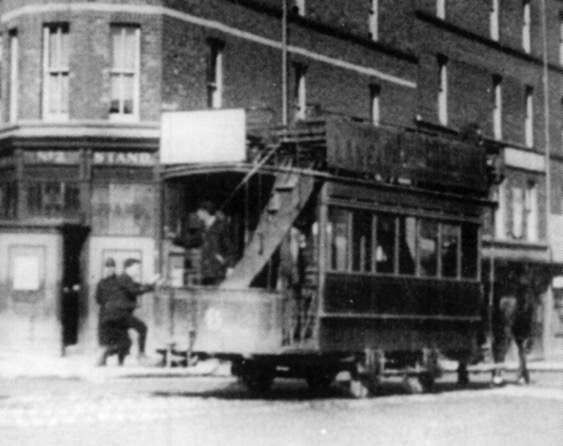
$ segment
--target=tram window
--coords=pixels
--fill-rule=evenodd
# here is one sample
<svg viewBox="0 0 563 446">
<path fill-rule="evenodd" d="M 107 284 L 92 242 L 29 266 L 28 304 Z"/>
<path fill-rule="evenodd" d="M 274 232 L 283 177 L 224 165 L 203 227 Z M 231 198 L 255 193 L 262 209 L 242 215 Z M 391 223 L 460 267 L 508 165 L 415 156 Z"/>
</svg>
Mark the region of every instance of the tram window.
<svg viewBox="0 0 563 446">
<path fill-rule="evenodd" d="M 431 220 L 421 219 L 419 223 L 419 248 L 420 270 L 420 275 L 424 277 L 434 277 L 437 275 L 438 255 L 438 222 Z"/>
<path fill-rule="evenodd" d="M 413 217 L 399 217 L 399 273 L 404 274 L 409 274 L 414 275 L 416 270 L 416 219 Z"/>
<path fill-rule="evenodd" d="M 478 229 L 477 225 L 465 224 L 462 227 L 462 232 L 461 236 L 462 242 L 462 278 L 476 278 L 477 274 L 478 254 L 478 239 L 479 241 L 478 233 Z"/>
<path fill-rule="evenodd" d="M 348 269 L 349 248 L 349 234 L 350 212 L 344 209 L 332 208 L 329 211 L 329 223 L 327 229 L 327 234 L 330 245 L 331 260 L 330 264 L 332 270 L 345 271 Z"/>
<path fill-rule="evenodd" d="M 370 272 L 372 268 L 372 213 L 365 211 L 353 211 L 352 232 L 352 269 L 355 271 L 366 272 Z"/>
<path fill-rule="evenodd" d="M 381 214 L 377 216 L 376 245 L 375 259 L 376 263 L 376 271 L 382 273 L 393 273 L 395 269 L 394 267 L 395 261 L 395 246 L 396 224 L 396 217 L 389 215 Z"/>
<path fill-rule="evenodd" d="M 441 271 L 442 277 L 453 278 L 458 277 L 459 263 L 460 233 L 460 227 L 457 225 L 443 223 L 441 229 Z"/>
</svg>

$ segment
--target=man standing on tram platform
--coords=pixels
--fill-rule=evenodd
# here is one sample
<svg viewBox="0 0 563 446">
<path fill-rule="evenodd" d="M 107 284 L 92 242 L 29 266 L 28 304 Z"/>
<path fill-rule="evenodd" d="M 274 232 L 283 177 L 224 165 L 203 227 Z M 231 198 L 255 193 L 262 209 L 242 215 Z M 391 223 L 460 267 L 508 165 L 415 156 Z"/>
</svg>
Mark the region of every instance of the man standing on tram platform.
<svg viewBox="0 0 563 446">
<path fill-rule="evenodd" d="M 208 201 L 204 201 L 199 204 L 197 211 L 189 215 L 187 221 L 183 226 L 180 234 L 173 238 L 173 242 L 187 249 L 200 248 L 200 272 L 202 285 L 217 285 L 228 275 L 232 257 L 232 245 L 228 229 L 228 219 L 222 213 L 218 212 L 214 204 Z"/>
</svg>

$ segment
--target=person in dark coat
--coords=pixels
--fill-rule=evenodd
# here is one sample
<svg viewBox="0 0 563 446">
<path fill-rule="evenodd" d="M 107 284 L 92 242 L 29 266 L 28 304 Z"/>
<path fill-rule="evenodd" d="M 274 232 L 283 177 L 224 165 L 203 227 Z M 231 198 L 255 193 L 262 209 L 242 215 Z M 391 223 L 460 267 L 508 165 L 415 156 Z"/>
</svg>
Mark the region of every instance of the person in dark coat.
<svg viewBox="0 0 563 446">
<path fill-rule="evenodd" d="M 118 289 L 117 301 L 119 302 L 119 307 L 123 308 L 124 314 L 123 322 L 127 329 L 132 329 L 138 332 L 139 346 L 139 360 L 143 360 L 146 356 L 145 352 L 146 340 L 148 330 L 147 326 L 144 322 L 133 315 L 134 311 L 137 306 L 137 297 L 145 293 L 155 289 L 155 284 L 144 285 L 136 282 L 134 279 L 140 275 L 140 261 L 136 259 L 130 258 L 124 262 L 124 272 L 117 277 Z"/>
<path fill-rule="evenodd" d="M 200 262 L 201 284 L 206 285 L 215 285 L 221 282 L 226 276 L 231 265 L 233 248 L 230 238 L 227 218 L 215 209 L 213 203 L 206 201 L 200 204 L 196 212 L 189 215 L 187 223 L 183 227 L 181 233 L 173 239 L 174 243 L 187 249 L 200 248 Z"/>
<path fill-rule="evenodd" d="M 128 310 L 121 305 L 119 301 L 119 297 L 121 292 L 117 274 L 116 273 L 116 265 L 113 258 L 108 258 L 105 263 L 105 277 L 98 283 L 95 298 L 100 307 L 98 331 L 98 337 L 99 343 L 102 348 L 102 352 L 98 362 L 98 366 L 106 366 L 107 358 L 117 353 L 119 366 L 123 364 L 124 359 L 128 353 L 131 346 L 131 342 L 127 332 L 126 318 L 128 314 Z"/>
</svg>

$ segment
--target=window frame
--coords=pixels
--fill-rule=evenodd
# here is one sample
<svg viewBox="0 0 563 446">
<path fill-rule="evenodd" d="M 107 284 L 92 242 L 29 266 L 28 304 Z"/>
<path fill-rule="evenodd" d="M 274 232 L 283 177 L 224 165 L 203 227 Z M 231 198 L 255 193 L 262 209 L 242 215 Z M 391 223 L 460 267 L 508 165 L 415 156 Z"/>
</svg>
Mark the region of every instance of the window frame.
<svg viewBox="0 0 563 446">
<path fill-rule="evenodd" d="M 446 4 L 447 0 L 436 0 L 436 16 L 440 19 L 445 20 L 446 18 L 446 14 L 447 6 Z"/>
<path fill-rule="evenodd" d="M 223 107 L 224 84 L 224 42 L 217 40 L 209 40 L 209 59 L 207 85 L 207 104 L 209 109 L 219 109 Z"/>
<path fill-rule="evenodd" d="M 531 149 L 534 145 L 534 88 L 531 86 L 526 86 L 525 89 L 525 105 L 524 103 L 525 111 L 524 133 L 525 139 L 525 145 Z"/>
<path fill-rule="evenodd" d="M 109 116 L 111 121 L 122 122 L 132 122 L 140 120 L 140 93 L 141 47 L 141 29 L 140 25 L 134 24 L 128 24 L 116 23 L 110 25 L 111 64 L 109 73 L 110 79 L 110 101 Z M 113 66 L 115 59 L 114 55 L 116 50 L 114 46 L 113 32 L 118 29 L 121 31 L 122 45 L 124 51 L 128 51 L 125 47 L 125 38 L 127 30 L 134 30 L 135 48 L 134 50 L 135 60 L 133 69 L 128 69 L 124 67 L 117 67 Z M 123 94 L 123 79 L 129 76 L 133 78 L 132 105 L 132 113 L 124 113 L 125 101 Z M 113 93 L 113 80 L 115 76 L 121 79 L 120 85 L 121 97 L 117 98 L 119 111 L 113 113 L 111 104 L 114 100 Z"/>
<path fill-rule="evenodd" d="M 438 120 L 441 125 L 446 126 L 448 125 L 449 118 L 448 113 L 448 58 L 439 54 L 437 58 L 438 64 L 438 89 L 437 102 Z"/>
<path fill-rule="evenodd" d="M 502 77 L 499 75 L 493 75 L 492 83 L 493 93 L 493 131 L 495 140 L 501 141 L 503 137 L 503 125 L 502 83 Z"/>
<path fill-rule="evenodd" d="M 307 117 L 307 89 L 306 80 L 307 66 L 303 64 L 299 63 L 294 63 L 295 85 L 295 109 L 296 107 L 295 118 L 297 120 L 305 120 Z"/>
<path fill-rule="evenodd" d="M 489 21 L 490 27 L 489 32 L 490 30 L 490 39 L 497 41 L 500 39 L 500 0 L 491 0 L 491 4 Z"/>
<path fill-rule="evenodd" d="M 524 209 L 526 229 L 526 239 L 531 242 L 535 242 L 539 240 L 539 211 L 538 188 L 537 182 L 531 180 L 527 182 L 524 195 Z"/>
<path fill-rule="evenodd" d="M 524 52 L 529 53 L 531 52 L 531 0 L 523 0 L 522 7 L 522 48 Z"/>
<path fill-rule="evenodd" d="M 379 41 L 379 0 L 371 0 L 371 6 L 369 12 L 368 22 L 369 36 L 372 41 Z"/>
<path fill-rule="evenodd" d="M 43 25 L 43 108 L 42 113 L 43 119 L 49 121 L 67 121 L 69 118 L 69 107 L 70 101 L 69 97 L 70 67 L 70 32 L 68 23 L 55 23 Z M 57 48 L 57 52 L 60 58 L 63 51 L 63 35 L 66 34 L 67 43 L 66 47 L 67 55 L 66 55 L 68 66 L 59 65 L 54 67 L 50 66 L 51 54 L 53 50 L 50 46 L 52 31 L 55 31 L 55 37 Z M 51 83 L 53 80 L 53 74 L 57 79 L 57 83 L 61 86 L 62 82 L 66 83 L 67 97 L 67 101 L 66 105 L 62 103 L 63 98 L 61 89 L 58 92 L 58 98 L 51 98 Z M 57 111 L 51 113 L 51 107 L 54 102 L 58 104 Z M 66 108 L 66 111 L 60 111 Z"/>
</svg>

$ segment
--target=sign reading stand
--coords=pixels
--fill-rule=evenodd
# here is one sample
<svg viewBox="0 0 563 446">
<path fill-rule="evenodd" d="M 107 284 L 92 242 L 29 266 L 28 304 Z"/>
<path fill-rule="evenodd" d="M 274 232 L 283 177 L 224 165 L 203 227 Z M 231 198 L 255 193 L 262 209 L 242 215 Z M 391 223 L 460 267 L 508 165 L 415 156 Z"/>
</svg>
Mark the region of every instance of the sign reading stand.
<svg viewBox="0 0 563 446">
<path fill-rule="evenodd" d="M 223 109 L 219 110 L 213 110 L 182 112 L 166 112 L 162 113 L 160 152 L 160 162 L 167 165 L 176 164 L 216 163 L 243 162 L 246 158 L 246 118 L 244 109 Z"/>
</svg>

